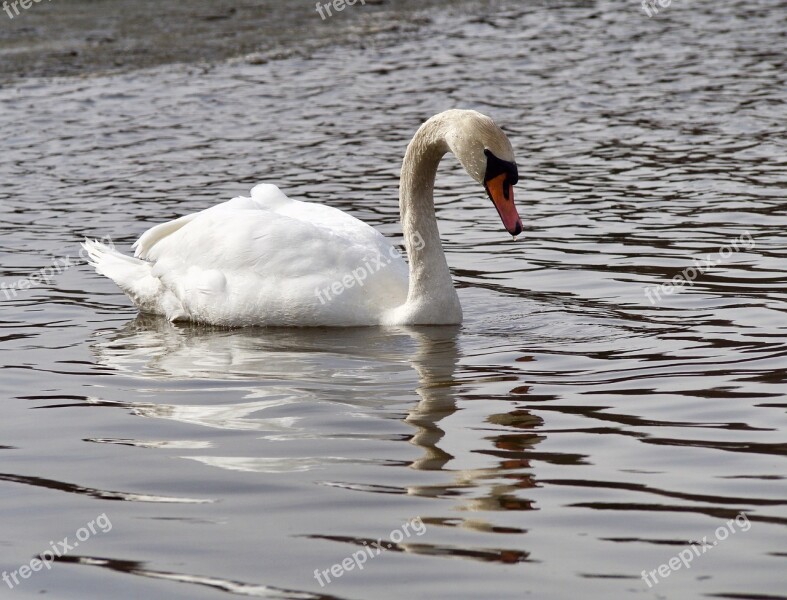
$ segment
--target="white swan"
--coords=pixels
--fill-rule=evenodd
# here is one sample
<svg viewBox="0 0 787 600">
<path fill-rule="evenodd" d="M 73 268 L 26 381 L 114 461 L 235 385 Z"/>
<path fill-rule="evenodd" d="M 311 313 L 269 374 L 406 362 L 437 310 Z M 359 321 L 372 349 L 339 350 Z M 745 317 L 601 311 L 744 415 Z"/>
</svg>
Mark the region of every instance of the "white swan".
<svg viewBox="0 0 787 600">
<path fill-rule="evenodd" d="M 400 209 L 404 240 L 409 259 L 409 266 L 383 235 L 362 221 L 329 206 L 289 199 L 274 185 L 264 184 L 253 187 L 250 198 L 241 197 L 151 228 L 136 242 L 134 259 L 93 240 L 83 244 L 96 271 L 112 279 L 141 311 L 164 315 L 171 321 L 185 320 L 223 326 L 324 326 L 456 324 L 462 321 L 462 311 L 444 255 L 435 216 L 433 190 L 438 163 L 449 150 L 455 154 L 471 177 L 484 185 L 508 232 L 515 236 L 523 230 L 514 202 L 512 187 L 519 179 L 510 142 L 493 120 L 475 111 L 451 110 L 434 116 L 421 126 L 408 147 L 401 172 Z"/>
</svg>

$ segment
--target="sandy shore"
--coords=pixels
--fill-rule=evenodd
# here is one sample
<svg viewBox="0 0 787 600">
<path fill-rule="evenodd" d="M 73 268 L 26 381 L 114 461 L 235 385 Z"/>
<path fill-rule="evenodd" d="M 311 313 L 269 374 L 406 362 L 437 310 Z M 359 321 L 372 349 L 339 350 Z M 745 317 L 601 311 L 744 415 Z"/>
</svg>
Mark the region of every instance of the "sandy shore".
<svg viewBox="0 0 787 600">
<path fill-rule="evenodd" d="M 403 35 L 415 30 L 430 11 L 438 7 L 456 7 L 468 3 L 444 0 L 366 0 L 362 5 L 360 0 L 329 17 L 323 8 L 321 17 L 314 0 L 164 0 L 23 0 L 30 8 L 0 10 L 0 80 L 7 82 L 20 77 L 70 76 L 159 65 L 174 62 L 214 61 L 257 52 L 261 58 L 296 52 L 308 53 L 329 43 L 363 41 L 371 34 L 382 31 Z"/>
</svg>

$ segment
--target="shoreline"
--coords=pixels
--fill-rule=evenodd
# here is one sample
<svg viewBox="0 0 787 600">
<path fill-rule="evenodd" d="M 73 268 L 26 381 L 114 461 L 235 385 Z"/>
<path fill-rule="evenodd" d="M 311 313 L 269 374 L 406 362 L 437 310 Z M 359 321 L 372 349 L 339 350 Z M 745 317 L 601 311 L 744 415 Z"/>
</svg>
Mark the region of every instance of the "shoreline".
<svg viewBox="0 0 787 600">
<path fill-rule="evenodd" d="M 187 6 L 171 0 L 161 2 L 124 0 L 97 2 L 93 0 L 76 0 L 67 3 L 52 0 L 33 4 L 11 20 L 0 10 L 0 82 L 6 86 L 18 80 L 112 74 L 171 64 L 217 63 L 228 59 L 245 57 L 261 62 L 299 54 L 308 55 L 325 46 L 351 44 L 370 45 L 387 35 L 410 36 L 430 21 L 429 13 L 441 8 L 457 10 L 468 4 L 479 5 L 479 1 L 419 0 L 365 0 L 365 4 L 345 5 L 343 11 L 323 20 L 317 8 L 325 3 L 306 0 L 286 7 L 272 0 L 191 0 Z"/>
</svg>

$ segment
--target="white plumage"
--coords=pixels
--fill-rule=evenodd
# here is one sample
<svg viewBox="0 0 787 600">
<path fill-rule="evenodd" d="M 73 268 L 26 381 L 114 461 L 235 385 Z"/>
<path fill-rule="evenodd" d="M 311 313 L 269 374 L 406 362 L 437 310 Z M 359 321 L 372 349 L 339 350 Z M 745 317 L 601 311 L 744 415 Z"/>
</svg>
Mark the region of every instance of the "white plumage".
<svg viewBox="0 0 787 600">
<path fill-rule="evenodd" d="M 84 243 L 96 271 L 114 280 L 142 311 L 164 315 L 171 320 L 188 320 L 228 326 L 274 325 L 371 325 L 380 323 L 381 311 L 395 307 L 407 300 L 408 264 L 382 234 L 363 222 L 333 207 L 289 199 L 275 185 L 261 184 L 252 189 L 251 198 L 241 197 L 147 230 L 134 245 L 136 258 L 127 257 L 95 241 Z"/>
<path fill-rule="evenodd" d="M 403 165 L 400 204 L 405 242 L 410 260 L 408 278 L 408 264 L 382 234 L 361 221 L 337 209 L 320 204 L 291 200 L 274 185 L 264 183 L 253 188 L 250 197 L 239 197 L 213 207 L 151 228 L 136 241 L 134 259 L 98 242 L 87 240 L 83 244 L 96 271 L 115 281 L 141 311 L 163 315 L 172 321 L 186 320 L 224 326 L 324 326 L 440 324 L 461 322 L 462 313 L 444 256 L 435 219 L 432 189 L 438 162 L 445 152 L 452 149 L 475 179 L 483 180 L 484 149 L 491 148 L 511 162 L 514 157 L 506 137 L 489 118 L 471 111 L 447 111 L 427 121 L 412 140 Z"/>
</svg>

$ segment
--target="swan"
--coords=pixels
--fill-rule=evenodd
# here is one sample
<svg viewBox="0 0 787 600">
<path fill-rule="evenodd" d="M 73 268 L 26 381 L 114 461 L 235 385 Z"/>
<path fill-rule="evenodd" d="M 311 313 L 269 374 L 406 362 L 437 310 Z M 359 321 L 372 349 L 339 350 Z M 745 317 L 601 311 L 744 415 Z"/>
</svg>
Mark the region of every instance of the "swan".
<svg viewBox="0 0 787 600">
<path fill-rule="evenodd" d="M 290 199 L 273 184 L 255 185 L 249 197 L 240 196 L 207 209 L 150 228 L 134 243 L 135 257 L 127 256 L 100 242 L 86 239 L 82 244 L 95 271 L 113 280 L 141 312 L 166 316 L 171 322 L 186 321 L 222 326 L 319 326 L 440 325 L 462 323 L 462 310 L 443 251 L 435 215 L 433 192 L 437 168 L 444 155 L 452 151 L 470 176 L 485 187 L 507 231 L 516 238 L 524 228 L 514 203 L 513 188 L 519 177 L 511 142 L 490 117 L 470 110 L 448 110 L 427 120 L 417 131 L 405 152 L 400 181 L 400 216 L 409 265 L 384 236 L 369 225 L 337 209 L 325 205 Z"/>
</svg>

